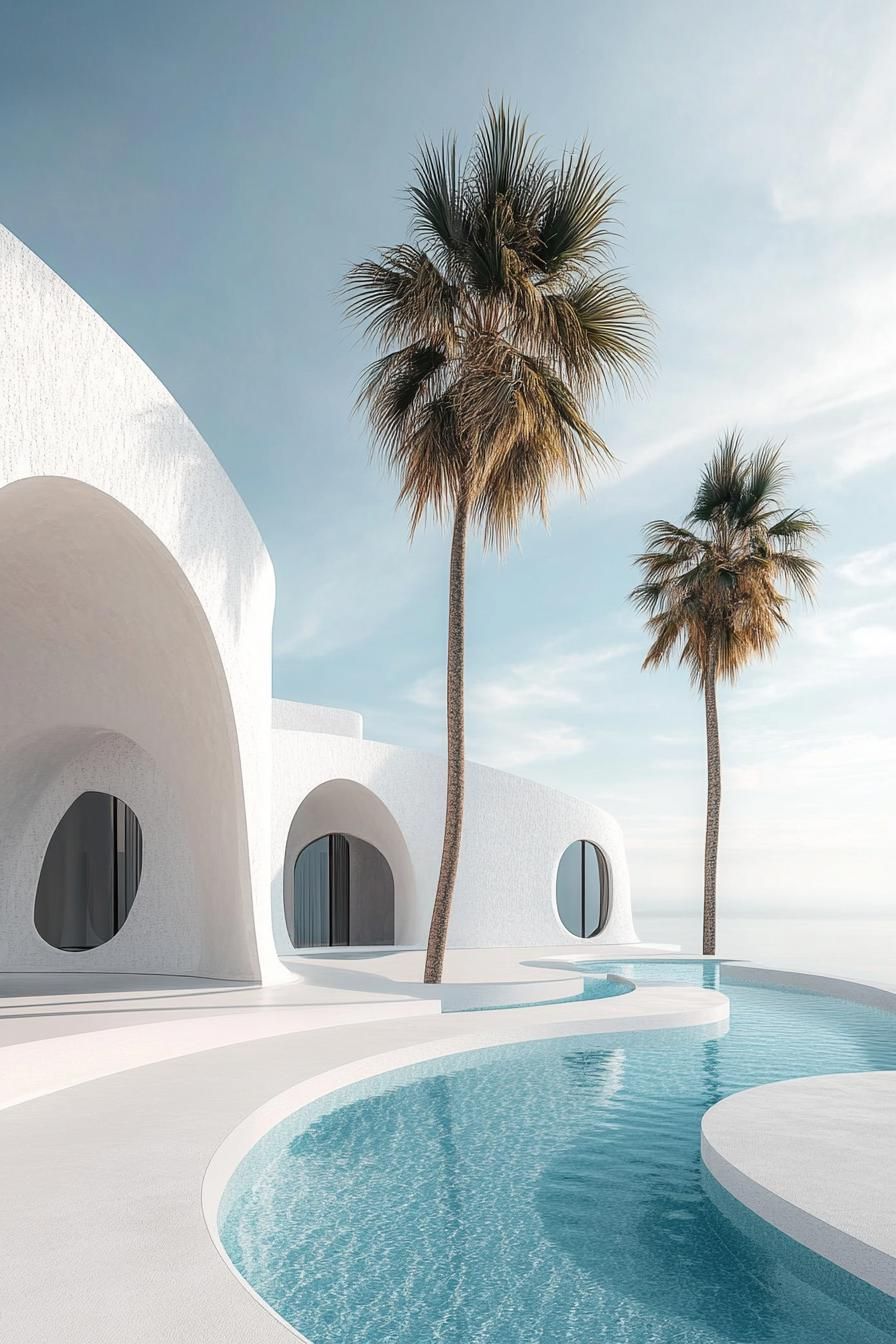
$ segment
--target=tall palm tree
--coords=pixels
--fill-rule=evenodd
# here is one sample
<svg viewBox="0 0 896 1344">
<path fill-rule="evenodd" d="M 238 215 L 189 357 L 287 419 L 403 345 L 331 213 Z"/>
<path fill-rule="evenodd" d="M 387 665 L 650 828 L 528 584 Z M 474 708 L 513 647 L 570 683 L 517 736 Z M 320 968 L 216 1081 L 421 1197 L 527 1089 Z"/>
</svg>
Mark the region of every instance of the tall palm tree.
<svg viewBox="0 0 896 1344">
<path fill-rule="evenodd" d="M 421 145 L 410 190 L 411 239 L 351 268 L 346 280 L 347 312 L 379 346 L 380 357 L 366 370 L 359 401 L 367 413 L 375 445 L 401 481 L 399 501 L 408 503 L 412 535 L 426 514 L 451 523 L 447 674 L 447 797 L 443 849 L 426 956 L 425 982 L 440 983 L 461 840 L 464 779 L 464 589 L 467 531 L 478 528 L 485 545 L 501 549 L 516 537 L 521 517 L 531 510 L 546 520 L 550 490 L 557 482 L 584 490 L 591 467 L 609 460 L 608 447 L 587 419 L 587 406 L 615 379 L 628 386 L 649 358 L 649 320 L 643 304 L 609 265 L 613 239 L 611 215 L 617 191 L 585 143 L 554 165 L 545 158 L 520 117 L 501 105 L 488 108 L 468 158 L 460 160 L 454 138 Z"/>
<path fill-rule="evenodd" d="M 630 595 L 637 608 L 647 614 L 646 629 L 653 639 L 642 667 L 651 668 L 667 664 L 675 651 L 704 698 L 707 746 L 707 803 L 704 874 L 703 953 L 712 956 L 716 946 L 716 878 L 721 792 L 721 770 L 716 692 L 718 679 L 734 682 L 750 660 L 770 656 L 787 626 L 792 592 L 811 602 L 819 565 L 806 551 L 822 530 L 808 510 L 786 508 L 781 499 L 790 474 L 776 446 L 767 444 L 747 456 L 739 433 L 726 433 L 703 472 L 693 507 L 682 526 L 655 520 L 644 529 L 647 550 L 635 559 L 644 580 Z"/>
</svg>

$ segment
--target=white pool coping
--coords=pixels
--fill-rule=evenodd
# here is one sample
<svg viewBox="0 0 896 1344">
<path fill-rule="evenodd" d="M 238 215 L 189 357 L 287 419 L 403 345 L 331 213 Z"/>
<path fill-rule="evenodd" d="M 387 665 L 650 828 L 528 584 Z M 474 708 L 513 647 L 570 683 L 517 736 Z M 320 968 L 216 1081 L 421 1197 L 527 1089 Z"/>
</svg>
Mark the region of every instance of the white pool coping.
<svg viewBox="0 0 896 1344">
<path fill-rule="evenodd" d="M 418 1064 L 480 1050 L 541 1039 L 698 1026 L 725 1031 L 730 1010 L 726 997 L 718 992 L 676 985 L 670 993 L 665 986 L 634 989 L 625 999 L 593 1000 L 575 1004 L 537 1005 L 499 1014 L 497 1021 L 487 1013 L 457 1013 L 455 1020 L 467 1027 L 463 1033 L 440 1040 L 428 1040 L 377 1055 L 367 1055 L 309 1078 L 270 1099 L 233 1130 L 212 1156 L 202 1181 L 202 1208 L 208 1233 L 227 1270 L 235 1276 L 253 1300 L 302 1344 L 310 1344 L 306 1337 L 282 1318 L 237 1271 L 220 1241 L 219 1210 L 229 1181 L 245 1157 L 277 1124 L 308 1106 L 353 1085 Z M 596 1004 L 612 1011 L 594 1013 Z M 627 1012 L 619 1006 L 633 998 Z"/>
<path fill-rule="evenodd" d="M 236 985 L 187 996 L 176 986 L 162 1005 L 158 994 L 110 996 L 118 1006 L 104 1015 L 96 998 L 53 990 L 50 998 L 12 1000 L 11 1018 L 0 1017 L 0 1069 L 0 1143 L 5 1199 L 0 1206 L 0 1335 L 27 1344 L 157 1344 L 160 1339 L 190 1339 L 191 1344 L 263 1344 L 298 1336 L 251 1293 L 216 1244 L 218 1204 L 230 1174 L 259 1137 L 285 1115 L 344 1086 L 423 1059 L 539 1037 L 694 1026 L 724 1031 L 729 1007 L 725 994 L 681 985 L 645 986 L 619 997 L 478 1013 L 441 1014 L 437 1002 L 409 997 L 406 984 L 356 966 L 321 969 L 322 981 L 285 995 Z M 791 984 L 893 1007 L 896 996 L 884 987 L 742 965 L 721 967 L 722 982 Z M 499 984 L 539 983 L 557 976 L 558 949 L 504 950 Z M 464 960 L 467 983 L 481 983 L 484 953 Z M 39 1014 L 47 1013 L 46 1039 L 22 1039 L 22 1018 L 30 1033 Z M 610 949 L 602 954 L 613 961 L 643 957 L 644 949 Z M 81 1018 L 74 1028 L 58 1016 L 70 1010 Z M 114 1248 L 114 1283 L 107 1272 L 109 1248 Z M 888 1159 L 868 1151 L 869 1168 Z M 4 1025 L 12 1034 L 4 1048 Z"/>
<path fill-rule="evenodd" d="M 701 1156 L 712 1176 L 741 1203 L 787 1236 L 889 1295 L 896 1296 L 896 1162 L 896 1070 L 798 1078 L 747 1089 L 722 1100 L 704 1114 L 701 1125 Z M 728 963 L 721 967 L 721 984 L 786 988 L 831 996 L 896 1014 L 896 988 L 879 983 L 744 963 Z"/>
<path fill-rule="evenodd" d="M 205 1172 L 220 1149 L 238 1161 L 239 1138 L 250 1134 L 245 1122 L 296 1086 L 307 1095 L 415 1059 L 538 1037 L 695 1026 L 724 1031 L 729 1010 L 726 997 L 690 987 L 642 988 L 620 997 L 488 1012 L 441 1014 L 436 1004 L 383 993 L 345 992 L 346 1004 L 320 1003 L 320 993 L 333 991 L 329 980 L 308 1001 L 285 1003 L 283 993 L 226 986 L 193 996 L 176 984 L 157 994 L 111 993 L 105 1029 L 98 1030 L 97 986 L 70 995 L 65 985 L 42 985 L 32 1007 L 20 996 L 10 1000 L 12 1043 L 3 1048 L 3 1014 L 0 1018 L 0 1076 L 7 1088 L 7 1107 L 0 1111 L 0 1166 L 5 1198 L 0 1203 L 0 1337 L 24 1344 L 159 1344 L 159 1340 L 189 1340 L 193 1344 L 265 1344 L 297 1337 L 250 1293 L 209 1234 L 202 1206 Z M 45 1040 L 21 1040 L 22 1013 L 30 1029 L 37 1014 L 47 1014 Z M 505 953 L 504 979 L 517 981 L 528 974 L 519 954 Z M 79 1018 L 78 1030 L 61 1029 L 58 1014 L 70 1011 Z M 471 979 L 481 978 L 482 956 L 464 959 Z M 30 1050 L 33 1064 L 30 1082 L 22 1071 Z M 152 1021 L 133 1020 L 141 1003 Z M 227 1170 L 222 1156 L 215 1167 L 221 1177 Z M 167 1032 L 167 1056 L 157 1059 Z M 215 1187 L 208 1178 L 206 1208 Z M 333 1019 L 335 1008 L 352 1018 Z"/>
<path fill-rule="evenodd" d="M 792 1079 L 747 1090 L 724 1099 L 704 1113 L 701 1129 L 701 1154 L 705 1166 L 719 1183 L 741 1203 L 788 1236 L 885 1293 L 896 1295 L 896 1071 Z"/>
</svg>

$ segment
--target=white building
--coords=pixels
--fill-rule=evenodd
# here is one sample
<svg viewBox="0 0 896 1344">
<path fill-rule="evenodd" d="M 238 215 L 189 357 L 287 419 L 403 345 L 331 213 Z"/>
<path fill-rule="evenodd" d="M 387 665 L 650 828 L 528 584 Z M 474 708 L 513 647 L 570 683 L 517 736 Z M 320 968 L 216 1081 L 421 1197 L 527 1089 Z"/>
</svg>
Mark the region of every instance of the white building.
<svg viewBox="0 0 896 1344">
<path fill-rule="evenodd" d="M 426 937 L 441 848 L 445 779 L 443 759 L 364 739 L 358 714 L 271 699 L 272 564 L 253 521 L 212 452 L 155 376 L 82 300 L 8 232 L 0 230 L 0 942 L 0 970 L 153 972 L 271 982 L 291 975 L 281 959 L 299 944 L 422 943 Z M 611 944 L 634 942 L 625 854 L 619 826 L 605 812 L 529 781 L 470 764 L 464 836 L 450 935 L 453 947 L 583 945 L 582 933 Z"/>
</svg>

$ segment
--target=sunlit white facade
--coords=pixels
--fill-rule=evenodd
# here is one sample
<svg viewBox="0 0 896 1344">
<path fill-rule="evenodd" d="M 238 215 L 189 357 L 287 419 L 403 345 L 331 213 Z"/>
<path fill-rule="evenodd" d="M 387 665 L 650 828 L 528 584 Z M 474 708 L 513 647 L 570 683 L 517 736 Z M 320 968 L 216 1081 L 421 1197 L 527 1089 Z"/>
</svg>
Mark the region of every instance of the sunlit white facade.
<svg viewBox="0 0 896 1344">
<path fill-rule="evenodd" d="M 275 700 L 271 696 L 272 563 L 252 519 L 212 452 L 155 376 L 82 300 L 7 231 L 0 234 L 0 969 L 141 971 L 272 982 L 292 974 L 285 962 L 312 901 L 328 902 L 329 942 L 384 941 L 413 946 L 425 939 L 441 848 L 446 763 L 440 758 L 364 739 L 357 714 Z M 523 779 L 470 764 L 465 829 L 451 931 L 455 947 L 584 945 L 558 915 L 556 878 L 563 851 L 579 840 L 593 842 L 604 864 L 598 941 L 633 942 L 626 860 L 619 827 L 605 812 Z M 105 794 L 115 824 L 100 845 L 85 848 L 87 794 L 95 831 Z M 55 919 L 47 880 L 35 923 L 37 895 L 48 854 L 66 915 Z M 319 871 L 309 883 L 306 848 L 333 836 L 329 851 L 318 845 Z M 381 908 L 373 919 L 362 904 L 373 889 Z M 592 932 L 582 887 L 582 929 Z M 354 914 L 347 930 L 336 897 Z"/>
</svg>

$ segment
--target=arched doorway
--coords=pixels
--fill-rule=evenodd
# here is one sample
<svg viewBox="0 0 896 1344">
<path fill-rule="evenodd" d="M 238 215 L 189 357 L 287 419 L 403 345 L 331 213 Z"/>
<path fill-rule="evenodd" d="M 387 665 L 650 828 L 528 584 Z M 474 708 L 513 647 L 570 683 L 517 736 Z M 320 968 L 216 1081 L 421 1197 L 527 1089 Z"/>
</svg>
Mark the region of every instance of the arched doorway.
<svg viewBox="0 0 896 1344">
<path fill-rule="evenodd" d="M 342 778 L 327 780 L 310 790 L 294 814 L 286 839 L 282 876 L 282 898 L 275 901 L 281 954 L 287 956 L 301 946 L 375 946 L 411 944 L 415 938 L 415 876 L 406 840 L 392 813 L 372 790 L 354 780 Z"/>
<path fill-rule="evenodd" d="M 292 891 L 287 890 L 284 911 L 290 940 L 294 948 L 393 945 L 395 938 L 395 897 L 392 871 L 382 853 L 373 845 L 357 837 L 339 832 L 319 837 L 305 846 L 297 856 L 293 869 Z"/>
</svg>

